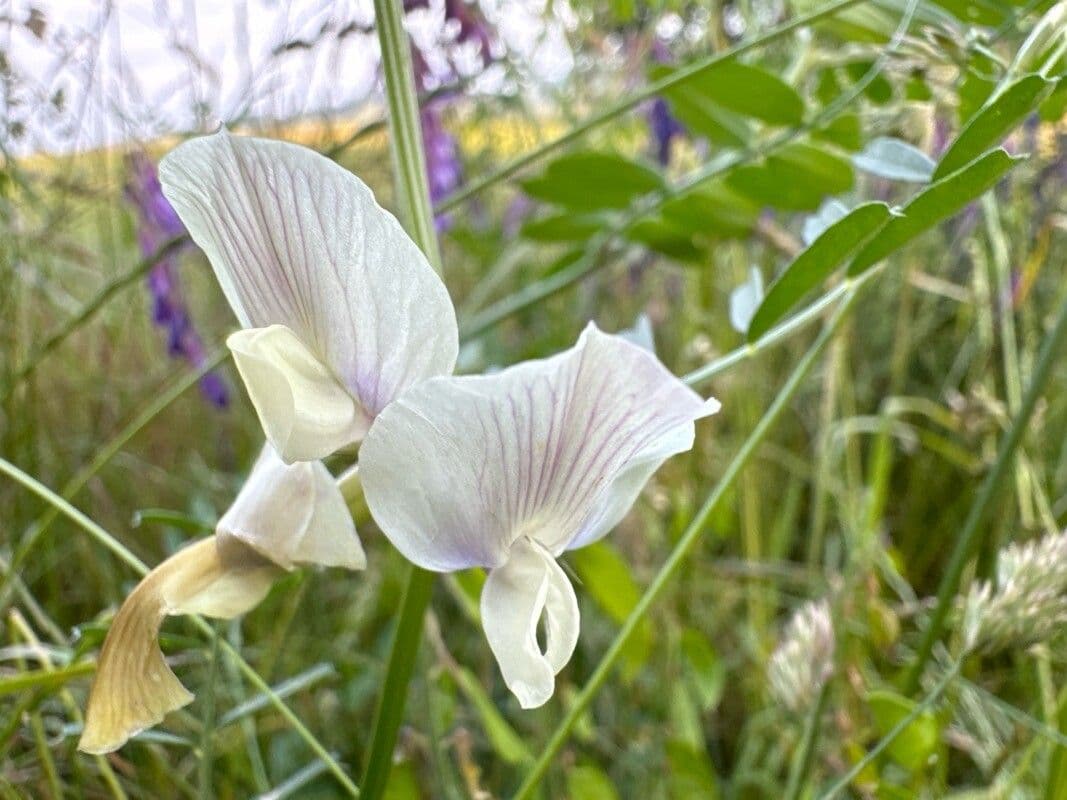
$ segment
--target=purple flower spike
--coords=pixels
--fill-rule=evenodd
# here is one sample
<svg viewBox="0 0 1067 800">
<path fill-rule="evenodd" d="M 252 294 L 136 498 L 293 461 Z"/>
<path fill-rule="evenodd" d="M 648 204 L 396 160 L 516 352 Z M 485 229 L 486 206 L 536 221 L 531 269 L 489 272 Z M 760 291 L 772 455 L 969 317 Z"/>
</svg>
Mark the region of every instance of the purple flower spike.
<svg viewBox="0 0 1067 800">
<path fill-rule="evenodd" d="M 652 102 L 647 115 L 649 127 L 653 138 L 655 154 L 658 162 L 663 166 L 667 166 L 670 161 L 674 137 L 685 134 L 685 129 L 681 124 L 672 114 L 666 101 L 661 97 L 656 97 Z"/>
<path fill-rule="evenodd" d="M 173 252 L 159 260 L 148 273 L 146 284 L 152 299 L 152 321 L 166 332 L 168 354 L 174 358 L 182 358 L 198 368 L 207 361 L 203 345 L 193 326 L 182 295 L 179 273 L 178 254 Z M 185 229 L 175 210 L 163 195 L 155 166 L 145 154 L 134 152 L 128 158 L 129 175 L 123 193 L 138 215 L 138 242 L 143 257 L 150 257 L 169 241 L 186 233 Z M 205 399 L 217 408 L 226 408 L 229 403 L 229 391 L 223 377 L 209 372 L 201 379 L 200 390 Z"/>
<path fill-rule="evenodd" d="M 426 160 L 430 195 L 432 202 L 436 203 L 452 194 L 463 182 L 463 172 L 455 137 L 446 130 L 441 119 L 440 111 L 436 104 L 431 104 L 421 109 L 421 124 Z M 435 217 L 435 225 L 439 233 L 446 231 L 451 227 L 453 221 L 450 215 L 442 214 Z"/>
</svg>

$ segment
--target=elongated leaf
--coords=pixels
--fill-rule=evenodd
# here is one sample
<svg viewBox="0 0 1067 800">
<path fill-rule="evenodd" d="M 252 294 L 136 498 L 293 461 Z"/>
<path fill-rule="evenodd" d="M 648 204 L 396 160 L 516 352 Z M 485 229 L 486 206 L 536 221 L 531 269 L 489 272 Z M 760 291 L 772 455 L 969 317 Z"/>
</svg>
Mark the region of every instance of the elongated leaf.
<svg viewBox="0 0 1067 800">
<path fill-rule="evenodd" d="M 760 207 L 747 198 L 731 189 L 721 182 L 715 182 L 670 200 L 662 206 L 660 213 L 664 220 L 693 233 L 711 238 L 730 238 L 747 236 L 752 230 L 759 216 Z"/>
<path fill-rule="evenodd" d="M 543 242 L 558 242 L 585 241 L 605 227 L 606 221 L 602 215 L 578 215 L 571 213 L 565 213 L 529 221 L 522 226 L 521 235 L 528 240 Z"/>
<path fill-rule="evenodd" d="M 694 135 L 705 137 L 712 143 L 734 148 L 744 147 L 749 141 L 751 134 L 750 126 L 743 118 L 719 105 L 706 95 L 690 80 L 672 86 L 664 95 L 677 119 Z M 649 72 L 651 80 L 657 80 L 673 73 L 676 68 L 663 65 L 654 65 Z"/>
<path fill-rule="evenodd" d="M 767 157 L 762 164 L 744 165 L 730 172 L 726 179 L 731 188 L 747 196 L 761 205 L 787 210 L 807 211 L 816 209 L 825 197 L 843 193 L 853 186 L 852 166 L 848 161 L 810 144 L 794 143 Z"/>
<path fill-rule="evenodd" d="M 994 185 L 1017 160 L 1003 150 L 999 149 L 988 153 L 962 169 L 932 184 L 913 198 L 903 209 L 903 216 L 895 218 L 885 225 L 880 234 L 863 247 L 850 264 L 848 274 L 856 277 L 916 237 L 959 211 Z"/>
<path fill-rule="evenodd" d="M 929 181 L 936 166 L 934 161 L 922 151 L 910 144 L 901 140 L 889 137 L 878 137 L 869 142 L 862 152 L 853 157 L 853 164 L 863 171 L 889 179 L 919 183 L 925 183 Z"/>
<path fill-rule="evenodd" d="M 636 243 L 679 261 L 698 264 L 707 260 L 706 251 L 695 242 L 693 233 L 661 218 L 655 217 L 638 220 L 626 229 L 626 237 Z"/>
<path fill-rule="evenodd" d="M 451 672 L 460 690 L 472 704 L 481 721 L 488 740 L 493 749 L 502 760 L 510 764 L 527 763 L 533 759 L 525 743 L 500 713 L 476 677 L 466 668 L 460 666 Z"/>
<path fill-rule="evenodd" d="M 641 164 L 612 153 L 586 151 L 566 155 L 549 164 L 542 175 L 523 182 L 523 188 L 531 197 L 575 210 L 621 209 L 626 207 L 637 197 L 664 188 L 663 180 L 659 173 Z"/>
<path fill-rule="evenodd" d="M 698 73 L 669 90 L 667 95 L 669 100 L 676 94 L 703 98 L 729 111 L 774 125 L 795 127 L 803 121 L 805 106 L 801 97 L 794 89 L 772 73 L 750 65 L 730 60 Z M 669 67 L 660 66 L 653 69 L 653 77 L 657 79 L 670 71 Z"/>
<path fill-rule="evenodd" d="M 888 746 L 889 755 L 900 765 L 913 772 L 924 769 L 940 745 L 941 727 L 935 714 L 928 709 L 916 716 Z M 866 698 L 880 734 L 885 737 L 906 717 L 914 710 L 916 704 L 913 700 L 890 691 L 873 691 Z"/>
<path fill-rule="evenodd" d="M 857 207 L 829 227 L 787 267 L 771 286 L 751 322 L 747 336 L 749 342 L 755 341 L 772 327 L 808 292 L 821 283 L 853 253 L 887 224 L 892 212 L 885 203 L 872 202 Z"/>
<path fill-rule="evenodd" d="M 574 767 L 567 773 L 567 797 L 571 800 L 618 800 L 619 796 L 614 786 L 606 774 L 597 767 L 591 764 Z"/>
<path fill-rule="evenodd" d="M 954 172 L 972 161 L 989 148 L 996 145 L 1015 127 L 1034 111 L 1046 95 L 1051 92 L 1055 83 L 1037 75 L 1029 75 L 1016 81 L 991 103 L 983 108 L 969 121 L 941 159 L 932 177 L 937 180 Z"/>
<path fill-rule="evenodd" d="M 641 591 L 631 574 L 626 562 L 609 542 L 603 540 L 594 544 L 571 552 L 568 557 L 582 581 L 585 589 L 607 616 L 620 625 L 624 622 L 641 596 Z M 653 632 L 650 619 L 645 618 L 626 647 L 627 674 L 633 675 L 646 659 L 651 647 Z"/>
</svg>

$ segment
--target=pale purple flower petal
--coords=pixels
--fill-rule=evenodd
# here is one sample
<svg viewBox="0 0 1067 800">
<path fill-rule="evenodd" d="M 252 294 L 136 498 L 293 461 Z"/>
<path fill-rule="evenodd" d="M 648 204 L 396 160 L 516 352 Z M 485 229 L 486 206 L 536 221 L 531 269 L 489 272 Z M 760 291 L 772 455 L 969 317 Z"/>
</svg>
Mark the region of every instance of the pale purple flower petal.
<svg viewBox="0 0 1067 800">
<path fill-rule="evenodd" d="M 244 328 L 283 326 L 352 395 L 362 418 L 371 419 L 408 386 L 427 377 L 451 372 L 459 346 L 454 312 L 446 288 L 393 216 L 377 205 L 370 189 L 351 173 L 309 149 L 283 142 L 232 136 L 224 131 L 183 144 L 161 162 L 161 176 L 165 192 L 196 241 L 207 253 L 224 292 Z M 337 426 L 339 439 L 319 442 L 315 453 L 302 452 L 301 458 L 324 456 L 356 440 L 363 429 Z M 294 450 L 274 440 L 283 458 L 292 460 Z M 264 422 L 267 429 L 284 429 L 285 421 Z M 274 384 L 248 387 L 263 396 Z M 291 365 L 280 362 L 273 365 L 283 371 Z"/>
<path fill-rule="evenodd" d="M 627 471 L 678 450 L 682 429 L 690 443 L 692 422 L 717 410 L 715 401 L 706 402 L 669 373 L 653 355 L 590 324 L 573 349 L 551 358 L 523 363 L 490 376 L 435 378 L 411 388 L 378 417 L 362 445 L 360 459 L 362 480 L 369 508 L 386 535 L 408 559 L 427 569 L 446 571 L 475 566 L 496 567 L 507 561 L 513 541 L 528 536 L 557 556 L 579 537 L 590 540 L 601 533 L 604 521 L 617 521 L 620 515 L 611 491 L 615 480 L 623 480 L 631 503 L 634 497 Z"/>
</svg>

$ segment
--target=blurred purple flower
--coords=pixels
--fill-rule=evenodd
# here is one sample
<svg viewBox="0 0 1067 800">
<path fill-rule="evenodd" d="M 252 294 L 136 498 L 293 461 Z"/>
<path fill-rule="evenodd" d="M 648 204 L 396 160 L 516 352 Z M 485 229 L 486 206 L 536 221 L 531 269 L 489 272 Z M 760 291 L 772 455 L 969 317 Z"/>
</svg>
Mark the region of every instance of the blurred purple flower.
<svg viewBox="0 0 1067 800">
<path fill-rule="evenodd" d="M 489 61 L 492 39 L 487 23 L 475 4 L 466 2 L 466 0 L 445 0 L 445 20 L 458 22 L 459 28 L 456 41 L 462 43 L 475 41 L 479 43 L 482 65 L 485 66 Z"/>
<path fill-rule="evenodd" d="M 660 165 L 667 166 L 670 162 L 673 140 L 686 133 L 684 126 L 674 117 L 666 100 L 658 95 L 651 102 L 646 113 L 647 120 L 650 130 L 655 156 Z M 657 39 L 653 42 L 651 50 L 652 60 L 658 64 L 669 64 L 673 60 L 665 44 Z"/>
<path fill-rule="evenodd" d="M 148 273 L 146 284 L 152 299 L 152 321 L 167 332 L 167 353 L 174 358 L 182 358 L 198 368 L 206 362 L 206 354 L 201 340 L 192 324 L 182 294 L 178 266 L 178 252 L 172 251 L 160 259 Z M 163 195 L 154 163 L 143 153 L 135 152 L 127 157 L 128 174 L 124 192 L 126 199 L 136 211 L 138 219 L 138 242 L 143 257 L 149 258 L 168 242 L 185 233 L 185 229 L 173 208 Z M 229 402 L 229 391 L 222 377 L 213 372 L 205 375 L 200 382 L 201 394 L 217 408 L 225 408 Z"/>
<path fill-rule="evenodd" d="M 431 201 L 435 204 L 450 195 L 463 184 L 463 172 L 456 138 L 445 129 L 441 117 L 439 105 L 431 102 L 421 110 L 421 123 Z M 453 220 L 449 214 L 436 215 L 435 224 L 439 233 L 450 229 Z"/>
<path fill-rule="evenodd" d="M 670 162 L 673 139 L 685 133 L 685 129 L 681 124 L 672 114 L 666 101 L 661 97 L 655 97 L 652 102 L 647 113 L 647 120 L 652 135 L 655 154 L 658 162 L 663 166 L 667 166 Z"/>
</svg>

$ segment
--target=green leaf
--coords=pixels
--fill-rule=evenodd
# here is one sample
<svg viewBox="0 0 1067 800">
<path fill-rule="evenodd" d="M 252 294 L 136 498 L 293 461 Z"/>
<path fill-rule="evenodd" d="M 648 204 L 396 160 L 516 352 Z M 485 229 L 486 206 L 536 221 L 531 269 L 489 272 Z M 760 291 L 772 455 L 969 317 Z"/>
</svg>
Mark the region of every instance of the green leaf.
<svg viewBox="0 0 1067 800">
<path fill-rule="evenodd" d="M 859 116 L 855 113 L 849 112 L 839 115 L 822 127 L 811 132 L 811 137 L 818 140 L 828 142 L 848 151 L 855 151 L 860 149 L 863 145 L 862 129 Z"/>
<path fill-rule="evenodd" d="M 1048 97 L 1045 98 L 1040 105 L 1039 112 L 1041 119 L 1046 122 L 1058 122 L 1067 112 L 1067 78 L 1061 78 L 1057 83 L 1055 88 Z"/>
<path fill-rule="evenodd" d="M 412 762 L 406 760 L 393 765 L 383 795 L 383 800 L 418 800 L 422 795 L 417 776 Z"/>
<path fill-rule="evenodd" d="M 704 635 L 696 630 L 688 629 L 682 635 L 682 651 L 689 670 L 689 675 L 693 686 L 700 700 L 701 710 L 706 712 L 716 708 L 722 696 L 726 680 L 727 669 L 718 654 Z"/>
<path fill-rule="evenodd" d="M 660 214 L 667 222 L 696 234 L 712 238 L 738 238 L 746 236 L 753 230 L 759 215 L 760 207 L 747 198 L 731 189 L 720 181 L 709 184 L 668 201 L 661 207 Z"/>
<path fill-rule="evenodd" d="M 567 797 L 571 800 L 618 800 L 619 795 L 609 778 L 597 767 L 591 764 L 574 767 L 567 773 Z"/>
<path fill-rule="evenodd" d="M 887 751 L 891 758 L 903 767 L 914 773 L 922 770 L 936 753 L 941 743 L 941 726 L 935 714 L 928 709 L 917 715 L 889 745 Z M 888 690 L 870 692 L 866 698 L 880 736 L 886 736 L 910 714 L 914 711 L 917 702 Z"/>
<path fill-rule="evenodd" d="M 520 233 L 526 239 L 541 242 L 560 242 L 585 241 L 605 227 L 607 221 L 600 215 L 578 215 L 570 213 L 564 213 L 526 222 L 522 227 Z"/>
<path fill-rule="evenodd" d="M 802 123 L 806 107 L 800 95 L 790 86 L 775 75 L 762 69 L 730 59 L 698 73 L 665 91 L 665 95 L 670 102 L 680 98 L 691 103 L 698 100 L 712 103 L 728 111 L 774 125 L 792 127 Z M 673 72 L 674 68 L 657 64 L 650 71 L 650 75 L 655 81 Z"/>
<path fill-rule="evenodd" d="M 502 760 L 510 764 L 520 764 L 532 761 L 532 756 L 525 743 L 500 713 L 495 705 L 483 688 L 479 680 L 468 670 L 458 665 L 452 674 L 460 690 L 473 706 L 481 722 L 491 747 Z"/>
<path fill-rule="evenodd" d="M 569 560 L 582 582 L 585 591 L 604 612 L 617 624 L 623 624 L 640 598 L 642 591 L 633 578 L 627 563 L 609 543 L 603 540 L 569 553 Z M 650 618 L 645 617 L 627 646 L 626 659 L 631 675 L 644 663 L 651 648 L 653 631 Z"/>
<path fill-rule="evenodd" d="M 536 199 L 577 210 L 623 209 L 640 196 L 665 188 L 660 173 L 641 164 L 612 153 L 585 151 L 566 155 L 550 163 L 540 176 L 524 181 L 522 185 L 525 192 Z"/>
<path fill-rule="evenodd" d="M 885 203 L 872 202 L 857 207 L 829 227 L 784 270 L 771 286 L 751 322 L 747 336 L 748 342 L 753 342 L 769 330 L 809 291 L 820 284 L 854 252 L 887 224 L 893 214 Z"/>
<path fill-rule="evenodd" d="M 862 152 L 853 157 L 853 163 L 857 168 L 874 175 L 894 180 L 918 183 L 928 183 L 936 165 L 928 155 L 912 145 L 899 139 L 888 137 L 877 137 L 869 142 Z"/>
<path fill-rule="evenodd" d="M 877 73 L 863 89 L 863 94 L 873 103 L 877 105 L 885 105 L 892 101 L 894 93 L 893 86 L 883 74 Z M 851 62 L 844 68 L 851 79 L 855 82 L 862 80 L 871 70 L 876 68 L 875 62 L 871 61 Z"/>
<path fill-rule="evenodd" d="M 688 800 L 692 798 L 702 798 L 702 800 L 718 800 L 722 796 L 714 768 L 705 752 L 701 751 L 682 741 L 676 740 L 667 743 L 666 748 L 669 769 L 668 774 L 671 800 Z"/>
<path fill-rule="evenodd" d="M 639 220 L 630 225 L 625 232 L 628 239 L 681 262 L 702 263 L 708 258 L 705 250 L 696 243 L 692 233 L 660 218 L 651 217 Z"/>
<path fill-rule="evenodd" d="M 962 169 L 930 185 L 916 196 L 904 207 L 902 216 L 893 219 L 885 225 L 880 234 L 863 247 L 850 264 L 848 274 L 853 277 L 859 275 L 913 239 L 959 211 L 994 185 L 1018 159 L 1008 155 L 1004 150 L 1000 149 L 988 153 Z"/>
<path fill-rule="evenodd" d="M 794 143 L 765 158 L 762 164 L 743 165 L 730 172 L 726 179 L 728 185 L 761 205 L 787 210 L 807 211 L 816 209 L 824 197 L 843 193 L 851 188 L 853 183 L 852 168 L 848 161 L 810 144 Z"/>
<path fill-rule="evenodd" d="M 992 102 L 981 109 L 967 124 L 942 157 L 934 173 L 935 180 L 954 172 L 972 161 L 991 147 L 996 145 L 1014 128 L 1036 109 L 1047 93 L 1051 92 L 1054 83 L 1038 75 L 1028 75 L 1012 84 Z"/>
</svg>

